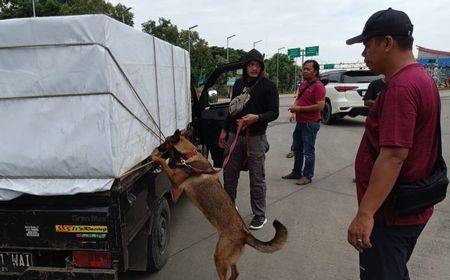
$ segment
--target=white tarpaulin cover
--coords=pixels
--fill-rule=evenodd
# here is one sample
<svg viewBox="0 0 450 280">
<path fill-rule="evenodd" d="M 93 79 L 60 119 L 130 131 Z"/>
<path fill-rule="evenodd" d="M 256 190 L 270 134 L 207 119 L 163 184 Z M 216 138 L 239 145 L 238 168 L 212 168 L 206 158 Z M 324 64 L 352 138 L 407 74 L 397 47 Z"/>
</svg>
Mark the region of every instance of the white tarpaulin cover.
<svg viewBox="0 0 450 280">
<path fill-rule="evenodd" d="M 114 181 L 148 156 L 164 136 L 170 135 L 177 129 L 185 129 L 191 119 L 190 84 L 190 64 L 188 52 L 103 15 L 86 15 L 80 16 L 34 18 L 0 20 L 0 200 L 12 199 L 23 193 L 39 195 L 57 195 L 108 190 Z"/>
</svg>

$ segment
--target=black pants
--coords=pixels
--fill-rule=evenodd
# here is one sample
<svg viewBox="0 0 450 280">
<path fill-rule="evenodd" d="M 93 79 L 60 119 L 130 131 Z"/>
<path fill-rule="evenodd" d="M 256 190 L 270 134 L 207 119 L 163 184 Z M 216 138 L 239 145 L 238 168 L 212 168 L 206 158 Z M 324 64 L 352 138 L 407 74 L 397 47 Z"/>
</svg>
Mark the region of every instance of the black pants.
<svg viewBox="0 0 450 280">
<path fill-rule="evenodd" d="M 395 226 L 375 225 L 371 235 L 372 248 L 364 250 L 360 255 L 360 280 L 409 280 L 409 273 L 406 265 L 412 253 L 418 238 L 426 224 L 414 226 Z"/>
</svg>

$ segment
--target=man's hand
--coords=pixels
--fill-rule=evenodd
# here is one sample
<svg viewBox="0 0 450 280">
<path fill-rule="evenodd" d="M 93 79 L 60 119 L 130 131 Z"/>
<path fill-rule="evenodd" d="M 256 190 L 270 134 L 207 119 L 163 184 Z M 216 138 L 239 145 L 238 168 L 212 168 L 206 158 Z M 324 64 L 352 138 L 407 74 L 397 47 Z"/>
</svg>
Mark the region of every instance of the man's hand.
<svg viewBox="0 0 450 280">
<path fill-rule="evenodd" d="M 243 127 L 245 127 L 254 123 L 258 121 L 259 120 L 259 116 L 255 114 L 248 114 L 244 116 L 240 119 L 243 121 Z M 238 121 L 239 123 L 239 120 Z"/>
<path fill-rule="evenodd" d="M 365 249 L 372 247 L 370 240 L 370 236 L 373 229 L 374 223 L 373 216 L 359 212 L 357 214 L 349 226 L 348 231 L 348 241 L 355 249 L 361 253 Z"/>
<path fill-rule="evenodd" d="M 291 106 L 288 110 L 292 113 L 298 113 L 300 108 L 298 107 L 300 106 Z"/>
<path fill-rule="evenodd" d="M 226 144 L 227 131 L 224 129 L 222 129 L 218 140 L 218 144 L 220 148 L 225 148 Z"/>
<path fill-rule="evenodd" d="M 296 117 L 295 113 L 292 113 L 289 118 L 289 122 L 294 122 L 296 119 Z"/>
</svg>

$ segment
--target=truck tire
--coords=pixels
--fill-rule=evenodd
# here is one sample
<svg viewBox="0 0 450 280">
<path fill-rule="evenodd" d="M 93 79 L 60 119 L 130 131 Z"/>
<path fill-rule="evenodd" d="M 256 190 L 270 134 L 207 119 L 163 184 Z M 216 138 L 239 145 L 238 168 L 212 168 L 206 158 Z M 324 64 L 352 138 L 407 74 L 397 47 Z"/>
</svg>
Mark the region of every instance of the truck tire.
<svg viewBox="0 0 450 280">
<path fill-rule="evenodd" d="M 328 125 L 329 125 L 333 124 L 335 120 L 332 115 L 332 108 L 330 102 L 326 101 L 325 104 L 324 108 L 322 112 L 322 123 Z"/>
<path fill-rule="evenodd" d="M 159 201 L 157 206 L 155 207 L 152 225 L 150 232 L 148 246 L 147 271 L 152 272 L 160 270 L 167 262 L 169 254 L 168 255 L 168 250 L 170 238 L 170 208 L 167 199 L 163 196 Z"/>
</svg>

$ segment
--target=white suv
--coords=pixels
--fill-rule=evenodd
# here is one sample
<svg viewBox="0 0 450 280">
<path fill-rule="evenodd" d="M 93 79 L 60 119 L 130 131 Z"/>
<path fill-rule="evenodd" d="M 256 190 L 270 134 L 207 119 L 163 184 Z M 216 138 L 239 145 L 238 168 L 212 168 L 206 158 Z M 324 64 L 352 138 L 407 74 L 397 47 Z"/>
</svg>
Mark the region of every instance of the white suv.
<svg viewBox="0 0 450 280">
<path fill-rule="evenodd" d="M 337 119 L 347 116 L 355 117 L 361 115 L 366 117 L 370 109 L 364 105 L 363 98 L 370 82 L 383 77 L 373 73 L 368 70 L 331 70 L 320 74 L 320 80 L 325 85 L 326 91 L 326 100 L 324 109 L 322 113 L 322 122 L 325 124 L 331 124 Z"/>
</svg>

